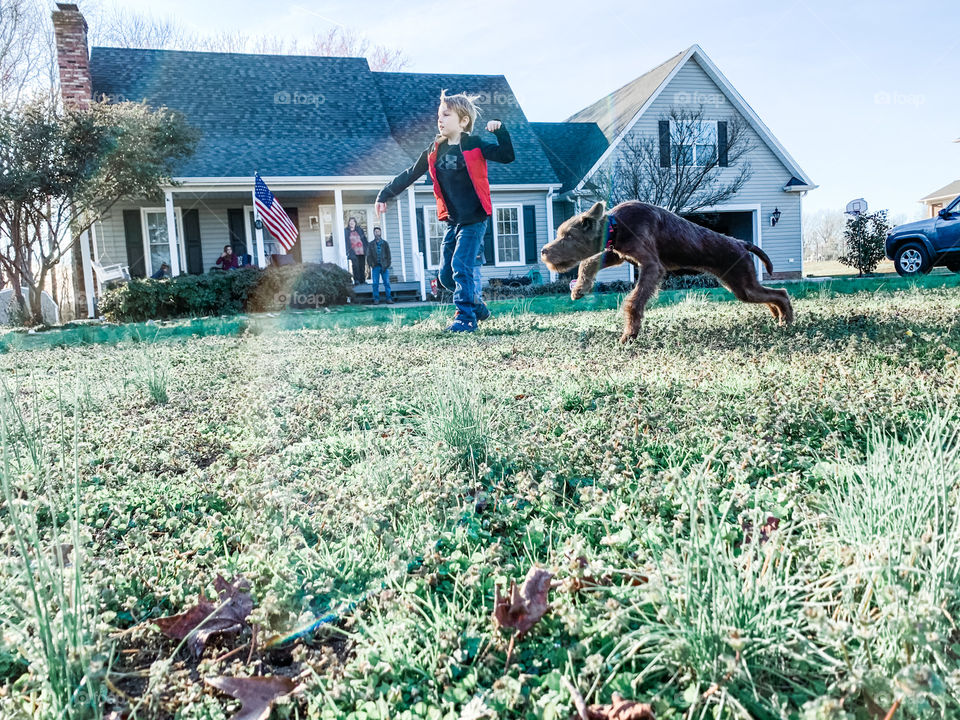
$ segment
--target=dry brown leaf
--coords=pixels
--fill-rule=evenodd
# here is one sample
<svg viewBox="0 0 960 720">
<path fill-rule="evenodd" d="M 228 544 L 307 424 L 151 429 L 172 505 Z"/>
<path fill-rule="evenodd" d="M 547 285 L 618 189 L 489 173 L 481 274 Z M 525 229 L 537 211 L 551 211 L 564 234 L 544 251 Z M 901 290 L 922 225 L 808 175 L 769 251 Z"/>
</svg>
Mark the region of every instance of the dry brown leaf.
<svg viewBox="0 0 960 720">
<path fill-rule="evenodd" d="M 249 591 L 249 582 L 241 577 L 231 583 L 218 575 L 213 584 L 219 595 L 219 601 L 215 602 L 205 599 L 202 593 L 196 605 L 177 615 L 158 618 L 154 621 L 164 635 L 170 638 L 180 640 L 190 636 L 187 644 L 194 655 L 198 657 L 202 654 L 206 644 L 212 636 L 238 632 L 246 626 L 246 619 L 254 607 Z M 216 609 L 225 602 L 222 608 Z"/>
<path fill-rule="evenodd" d="M 294 681 L 289 678 L 280 676 L 242 678 L 222 677 L 206 678 L 205 682 L 240 701 L 242 705 L 241 710 L 234 715 L 230 720 L 267 720 L 275 701 L 293 691 L 295 687 Z"/>
<path fill-rule="evenodd" d="M 591 705 L 587 707 L 586 712 L 587 720 L 656 720 L 650 704 L 627 700 L 615 692 L 612 697 L 612 705 Z"/>
<path fill-rule="evenodd" d="M 527 575 L 521 588 L 517 588 L 515 581 L 511 581 L 509 597 L 500 596 L 500 587 L 495 588 L 495 600 L 493 618 L 499 627 L 507 627 L 516 629 L 519 637 L 523 635 L 531 629 L 549 609 L 548 594 L 553 574 L 541 568 L 531 568 Z"/>
</svg>

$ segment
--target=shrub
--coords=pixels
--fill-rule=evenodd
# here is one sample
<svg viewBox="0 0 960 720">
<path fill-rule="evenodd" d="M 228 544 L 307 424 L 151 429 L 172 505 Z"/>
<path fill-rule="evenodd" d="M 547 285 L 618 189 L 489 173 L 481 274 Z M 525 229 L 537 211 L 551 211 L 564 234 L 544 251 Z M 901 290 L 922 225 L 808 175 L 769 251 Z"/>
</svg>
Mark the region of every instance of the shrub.
<svg viewBox="0 0 960 720">
<path fill-rule="evenodd" d="M 244 312 L 276 311 L 289 307 L 316 307 L 346 303 L 353 295 L 351 275 L 336 265 L 325 263 L 271 267 L 266 269 L 246 268 L 224 273 L 215 272 L 204 275 L 185 275 L 163 280 L 136 279 L 106 291 L 100 300 L 99 310 L 110 321 L 129 322 L 190 316 L 229 315 Z"/>
</svg>

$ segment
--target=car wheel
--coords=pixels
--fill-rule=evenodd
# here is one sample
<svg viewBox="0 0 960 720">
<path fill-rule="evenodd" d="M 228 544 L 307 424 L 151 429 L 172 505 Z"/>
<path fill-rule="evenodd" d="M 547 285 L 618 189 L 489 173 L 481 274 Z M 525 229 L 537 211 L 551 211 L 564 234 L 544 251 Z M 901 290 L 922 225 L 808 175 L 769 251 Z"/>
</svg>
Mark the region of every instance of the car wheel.
<svg viewBox="0 0 960 720">
<path fill-rule="evenodd" d="M 928 273 L 930 269 L 930 263 L 925 249 L 922 245 L 910 243 L 905 245 L 898 249 L 895 255 L 894 260 L 895 269 L 900 276 L 911 276 Z"/>
</svg>

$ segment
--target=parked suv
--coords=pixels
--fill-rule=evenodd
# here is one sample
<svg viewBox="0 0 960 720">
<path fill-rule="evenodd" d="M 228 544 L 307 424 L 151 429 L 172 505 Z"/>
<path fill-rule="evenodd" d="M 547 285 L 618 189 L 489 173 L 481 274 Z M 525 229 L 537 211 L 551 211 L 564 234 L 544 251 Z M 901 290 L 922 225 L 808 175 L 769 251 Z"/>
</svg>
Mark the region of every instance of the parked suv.
<svg viewBox="0 0 960 720">
<path fill-rule="evenodd" d="M 889 233 L 886 240 L 886 256 L 893 261 L 898 274 L 904 276 L 928 273 L 934 266 L 945 266 L 954 272 L 960 272 L 960 195 L 934 217 L 898 226 Z"/>
</svg>

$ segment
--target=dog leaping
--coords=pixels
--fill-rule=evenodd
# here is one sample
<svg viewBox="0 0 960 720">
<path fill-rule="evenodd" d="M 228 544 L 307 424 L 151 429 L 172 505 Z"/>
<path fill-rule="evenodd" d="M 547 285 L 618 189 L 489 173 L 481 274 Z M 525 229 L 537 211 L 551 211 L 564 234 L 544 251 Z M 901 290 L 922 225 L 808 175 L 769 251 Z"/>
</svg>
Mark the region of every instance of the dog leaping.
<svg viewBox="0 0 960 720">
<path fill-rule="evenodd" d="M 608 214 L 600 201 L 587 211 L 565 221 L 558 229 L 556 239 L 544 246 L 540 255 L 547 267 L 556 272 L 564 272 L 580 264 L 577 280 L 570 295 L 575 301 L 591 290 L 599 269 L 618 265 L 626 261 L 639 266 L 639 279 L 624 303 L 625 325 L 621 342 L 632 340 L 638 335 L 646 306 L 667 271 L 693 271 L 712 274 L 742 302 L 766 304 L 782 326 L 793 321 L 793 310 L 787 290 L 763 286 L 758 279 L 752 256 L 759 257 L 770 274 L 774 270 L 768 256 L 758 247 L 700 226 L 662 208 L 636 201 L 618 204 Z"/>
</svg>

